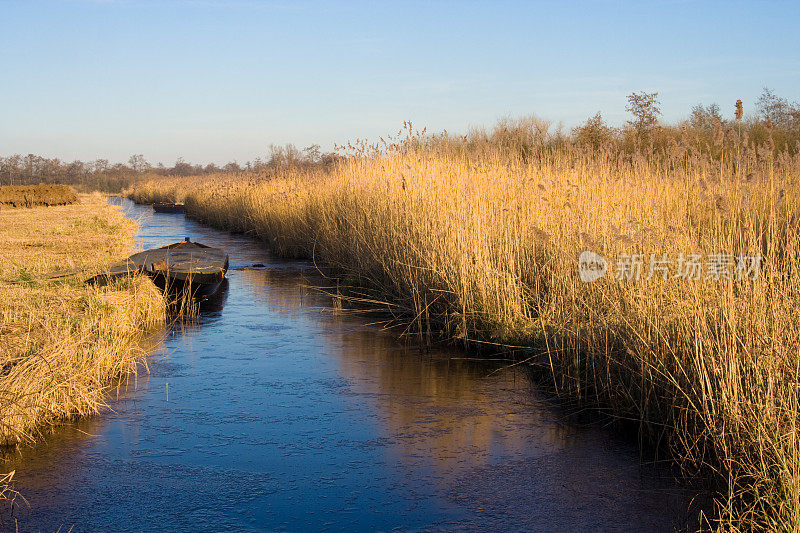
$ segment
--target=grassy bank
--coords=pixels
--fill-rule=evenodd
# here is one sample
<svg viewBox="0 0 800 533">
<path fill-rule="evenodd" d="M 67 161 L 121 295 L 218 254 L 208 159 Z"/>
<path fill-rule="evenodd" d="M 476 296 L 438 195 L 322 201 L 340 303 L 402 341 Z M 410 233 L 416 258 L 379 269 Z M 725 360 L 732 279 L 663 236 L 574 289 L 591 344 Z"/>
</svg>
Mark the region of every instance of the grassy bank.
<svg viewBox="0 0 800 533">
<path fill-rule="evenodd" d="M 800 527 L 800 454 L 797 429 L 800 338 L 798 208 L 800 204 L 800 157 L 773 157 L 771 150 L 743 152 L 735 161 L 711 161 L 686 155 L 622 158 L 567 148 L 526 158 L 496 150 L 474 152 L 429 147 L 349 160 L 327 174 L 288 173 L 279 179 L 237 175 L 142 183 L 129 193 L 135 201 L 184 200 L 189 215 L 221 228 L 254 233 L 281 256 L 314 258 L 357 285 L 379 291 L 421 334 L 432 327 L 451 338 L 528 346 L 527 357 L 546 371 L 549 383 L 562 397 L 601 407 L 611 415 L 639 423 L 644 439 L 667 446 L 687 472 L 710 471 L 720 484 L 716 523 L 721 529 L 796 529 Z M 608 275 L 589 284 L 579 280 L 578 259 L 582 251 L 592 251 L 608 259 Z M 639 279 L 617 279 L 627 261 L 642 253 Z M 755 266 L 746 258 L 762 256 L 759 272 L 736 269 L 742 255 L 742 266 Z M 700 254 L 701 276 L 695 280 L 690 254 Z M 651 254 L 656 259 L 654 275 L 649 276 Z"/>
<path fill-rule="evenodd" d="M 0 205 L 15 207 L 26 207 L 43 206 L 66 205 L 78 202 L 78 197 L 74 189 L 67 185 L 54 185 L 38 184 L 40 185 L 18 186 L 0 186 Z"/>
<path fill-rule="evenodd" d="M 95 413 L 104 406 L 104 398 L 114 378 L 135 369 L 145 355 L 139 344 L 146 329 L 165 323 L 165 310 L 162 294 L 145 278 L 124 281 L 106 288 L 86 287 L 82 281 L 102 267 L 129 254 L 136 226 L 115 208 L 106 205 L 105 196 L 82 195 L 77 205 L 0 211 L 0 379 L 0 444 L 32 443 L 50 426 L 68 418 Z M 62 276 L 52 279 L 45 275 L 62 270 Z"/>
</svg>

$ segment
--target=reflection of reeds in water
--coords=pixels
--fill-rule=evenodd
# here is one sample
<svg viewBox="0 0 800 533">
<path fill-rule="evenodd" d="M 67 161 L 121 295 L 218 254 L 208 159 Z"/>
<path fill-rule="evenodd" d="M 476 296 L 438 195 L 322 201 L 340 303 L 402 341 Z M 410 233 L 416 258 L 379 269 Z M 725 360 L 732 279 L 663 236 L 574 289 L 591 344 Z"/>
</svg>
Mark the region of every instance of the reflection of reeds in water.
<svg viewBox="0 0 800 533">
<path fill-rule="evenodd" d="M 106 207 L 103 197 L 83 197 L 81 205 L 1 213 L 0 247 L 9 261 L 0 265 L 0 277 L 20 280 L 14 284 L 0 284 L 0 366 L 0 402 L 0 438 L 6 445 L 35 440 L 42 425 L 53 424 L 64 418 L 94 413 L 104 405 L 103 396 L 110 379 L 135 368 L 144 353 L 138 345 L 144 331 L 164 323 L 164 304 L 160 293 L 149 280 L 139 278 L 123 280 L 104 287 L 84 286 L 83 280 L 112 259 L 124 255 L 131 247 L 133 228 L 115 208 Z M 65 266 L 77 270 L 78 274 L 52 281 L 36 281 L 36 276 Z M 51 231 L 57 232 L 59 239 L 52 238 Z M 26 276 L 34 280 L 25 284 Z"/>
<path fill-rule="evenodd" d="M 640 424 L 643 439 L 668 444 L 682 466 L 714 473 L 722 488 L 718 509 L 724 526 L 733 529 L 750 525 L 790 527 L 800 524 L 800 441 L 797 429 L 800 406 L 797 363 L 800 346 L 798 291 L 800 155 L 744 147 L 736 159 L 714 159 L 676 148 L 663 153 L 626 156 L 568 148 L 545 149 L 522 156 L 485 146 L 480 150 L 432 143 L 430 147 L 347 161 L 328 174 L 288 173 L 266 181 L 254 176 L 151 182 L 138 185 L 133 195 L 144 201 L 169 189 L 182 189 L 189 214 L 217 227 L 250 232 L 265 240 L 277 256 L 310 258 L 360 285 L 371 287 L 407 314 L 421 334 L 428 323 L 450 338 L 535 346 L 547 354 L 539 361 L 551 375 L 550 383 L 564 397 L 607 407 L 608 412 Z M 707 269 L 711 254 L 764 258 L 760 277 L 754 280 L 736 278 L 687 280 L 671 275 L 633 281 L 609 276 L 593 283 L 582 283 L 577 276 L 577 257 L 586 250 L 603 255 L 615 269 L 621 253 L 672 258 L 701 253 Z"/>
<path fill-rule="evenodd" d="M 15 470 L 24 475 L 19 481 L 23 494 L 4 505 L 0 505 L 0 530 L 5 531 L 3 521 L 12 522 L 15 518 L 24 519 L 29 511 L 36 513 L 38 508 L 38 501 L 27 502 L 23 495 L 47 499 L 47 505 L 60 509 L 74 504 L 75 493 L 54 489 L 53 479 L 63 481 L 86 473 L 75 470 L 76 466 L 73 458 L 80 455 L 79 451 L 96 439 L 101 427 L 105 424 L 104 417 L 86 417 L 67 421 L 55 431 L 48 433 L 45 438 L 31 445 L 22 445 L 4 458 L 4 467 Z M 116 400 L 132 397 L 138 389 L 147 388 L 150 376 L 149 372 L 124 373 L 109 382 L 108 391 L 114 390 L 113 395 Z M 157 352 L 163 345 L 165 330 L 159 328 L 143 339 L 141 345 L 144 352 L 149 354 Z M 139 428 L 138 422 L 128 426 L 127 431 L 131 431 L 134 439 L 138 436 Z M 142 360 L 142 366 L 147 367 L 147 360 Z M 12 498 L 16 495 L 9 493 Z"/>
<path fill-rule="evenodd" d="M 401 348 L 392 335 L 363 331 L 337 333 L 335 329 L 323 333 L 326 343 L 336 353 L 340 374 L 347 379 L 354 391 L 372 399 L 390 438 L 394 438 L 403 458 L 431 457 L 433 467 L 446 484 L 465 474 L 465 470 L 481 468 L 499 455 L 519 457 L 556 452 L 564 447 L 564 427 L 549 421 L 537 425 L 537 419 L 548 416 L 543 404 L 538 406 L 523 372 L 512 371 L 491 374 L 496 365 L 447 358 L 447 354 L 435 353 L 430 356 L 421 356 L 415 347 Z"/>
<path fill-rule="evenodd" d="M 0 527 L 5 525 L 6 519 L 14 514 L 17 508 L 22 505 L 27 505 L 27 501 L 18 491 L 14 489 L 14 482 L 15 470 L 4 474 L 0 475 Z"/>
<path fill-rule="evenodd" d="M 270 308 L 280 313 L 285 313 L 290 316 L 295 316 L 300 307 L 308 305 L 308 297 L 312 295 L 318 297 L 318 293 L 304 283 L 303 279 L 298 277 L 296 273 L 284 274 L 267 269 L 263 270 L 257 269 L 245 269 L 238 272 L 254 295 L 268 303 Z M 321 300 L 312 300 L 317 303 L 311 305 L 322 305 Z"/>
<path fill-rule="evenodd" d="M 526 430 L 541 413 L 540 408 L 531 402 L 530 391 L 522 384 L 529 381 L 522 373 L 515 376 L 512 371 L 489 376 L 496 366 L 446 358 L 443 353 L 420 359 L 417 346 L 404 348 L 393 334 L 348 327 L 348 314 L 334 313 L 320 319 L 326 325 L 315 329 L 336 357 L 340 375 L 347 379 L 356 392 L 374 399 L 375 406 L 390 435 L 397 436 L 401 460 L 421 456 L 438 457 L 433 466 L 446 482 L 463 473 L 463 468 L 477 468 L 489 461 L 498 449 L 522 456 L 533 446 L 552 452 L 564 446 L 562 426 L 547 422 L 533 434 Z M 272 311 L 295 317 L 302 307 L 319 306 L 321 310 L 332 310 L 331 297 L 324 292 L 334 293 L 336 285 L 322 293 L 308 281 L 298 280 L 295 274 L 284 276 L 268 270 L 246 270 L 239 271 L 249 289 L 267 303 Z M 525 408 L 510 410 L 510 405 L 524 402 Z M 363 319 L 358 317 L 352 325 L 362 325 Z M 465 452 L 472 455 L 470 461 L 463 461 Z"/>
<path fill-rule="evenodd" d="M 0 265 L 0 424 L 0 443 L 7 445 L 36 442 L 48 427 L 78 416 L 95 414 L 106 405 L 105 398 L 119 376 L 135 371 L 147 352 L 140 344 L 147 331 L 164 326 L 165 314 L 163 297 L 150 280 L 140 277 L 121 280 L 104 287 L 86 286 L 83 281 L 99 270 L 129 253 L 134 227 L 116 209 L 105 205 L 105 198 L 100 196 L 82 196 L 80 205 L 42 208 L 20 211 L 0 210 L 0 256 L 5 259 Z M 42 275 L 55 270 L 70 270 L 70 274 L 52 280 Z"/>
</svg>

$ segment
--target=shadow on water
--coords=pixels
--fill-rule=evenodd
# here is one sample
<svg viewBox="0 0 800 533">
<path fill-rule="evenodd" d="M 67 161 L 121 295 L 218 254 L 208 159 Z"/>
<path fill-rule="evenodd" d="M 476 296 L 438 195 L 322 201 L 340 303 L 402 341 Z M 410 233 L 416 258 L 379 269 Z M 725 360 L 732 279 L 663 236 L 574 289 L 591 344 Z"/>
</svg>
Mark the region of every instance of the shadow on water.
<svg viewBox="0 0 800 533">
<path fill-rule="evenodd" d="M 5 467 L 17 470 L 17 487 L 30 502 L 30 508 L 17 510 L 20 530 L 53 530 L 74 525 L 74 531 L 211 530 L 217 531 L 308 530 L 507 530 L 574 531 L 578 530 L 669 531 L 693 527 L 691 494 L 677 486 L 665 468 L 641 465 L 636 448 L 607 431 L 567 423 L 537 391 L 524 371 L 494 363 L 465 360 L 456 351 L 436 350 L 425 354 L 355 316 L 334 312 L 325 297 L 307 287 L 321 283 L 307 263 L 276 261 L 253 240 L 204 228 L 178 215 L 159 215 L 124 200 L 123 210 L 142 225 L 137 244 L 144 248 L 189 238 L 230 251 L 229 287 L 217 302 L 208 302 L 196 319 L 174 326 L 151 361 L 149 373 L 142 373 L 111 403 L 114 411 L 55 430 L 39 447 L 21 450 Z M 242 268 L 259 263 L 266 268 Z"/>
</svg>

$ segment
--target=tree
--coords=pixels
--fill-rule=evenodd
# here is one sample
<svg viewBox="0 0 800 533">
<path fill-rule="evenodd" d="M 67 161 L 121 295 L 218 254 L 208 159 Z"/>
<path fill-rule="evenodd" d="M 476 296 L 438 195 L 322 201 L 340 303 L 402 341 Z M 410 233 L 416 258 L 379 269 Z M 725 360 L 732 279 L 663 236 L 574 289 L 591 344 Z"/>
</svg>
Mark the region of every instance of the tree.
<svg viewBox="0 0 800 533">
<path fill-rule="evenodd" d="M 313 164 L 318 162 L 321 158 L 320 144 L 312 144 L 302 150 L 304 154 L 304 158 L 306 162 Z"/>
<path fill-rule="evenodd" d="M 628 122 L 639 134 L 646 135 L 655 127 L 658 122 L 658 116 L 661 115 L 660 104 L 658 97 L 659 93 L 634 92 L 627 96 L 628 102 L 626 110 L 634 116 L 634 120 Z"/>
<path fill-rule="evenodd" d="M 772 92 L 769 88 L 764 87 L 763 91 L 756 103 L 756 107 L 763 120 L 768 124 L 783 130 L 790 131 L 798 126 L 798 122 L 800 122 L 800 106 L 797 104 L 790 104 L 785 98 L 779 97 Z"/>
<path fill-rule="evenodd" d="M 226 164 L 222 169 L 224 171 L 230 173 L 236 173 L 241 172 L 241 168 L 237 162 L 233 161 Z"/>
<path fill-rule="evenodd" d="M 22 157 L 18 154 L 4 158 L 0 158 L 0 184 L 5 184 L 14 185 L 15 179 L 19 181 L 22 177 Z"/>
<path fill-rule="evenodd" d="M 283 168 L 296 167 L 302 159 L 302 152 L 290 143 L 283 146 L 279 146 L 272 144 L 268 147 L 268 155 L 267 166 L 274 168 Z"/>
<path fill-rule="evenodd" d="M 178 157 L 173 168 L 169 172 L 170 175 L 181 176 L 189 176 L 195 173 L 194 168 L 191 164 L 187 163 L 182 157 Z"/>
<path fill-rule="evenodd" d="M 614 130 L 606 125 L 603 120 L 601 113 L 597 112 L 595 116 L 588 119 L 584 125 L 577 127 L 573 130 L 573 135 L 574 139 L 577 144 L 590 146 L 596 149 L 601 147 L 609 143 L 613 140 Z"/>
<path fill-rule="evenodd" d="M 109 161 L 106 159 L 98 159 L 93 162 L 94 171 L 97 173 L 101 173 L 106 171 L 109 167 Z"/>
<path fill-rule="evenodd" d="M 711 129 L 717 124 L 721 124 L 723 121 L 719 104 L 712 104 L 704 107 L 701 103 L 698 105 L 693 107 L 690 119 L 692 126 L 698 129 Z"/>
<path fill-rule="evenodd" d="M 134 154 L 129 158 L 128 162 L 130 167 L 134 172 L 139 173 L 145 172 L 151 165 L 147 162 L 142 154 Z"/>
</svg>

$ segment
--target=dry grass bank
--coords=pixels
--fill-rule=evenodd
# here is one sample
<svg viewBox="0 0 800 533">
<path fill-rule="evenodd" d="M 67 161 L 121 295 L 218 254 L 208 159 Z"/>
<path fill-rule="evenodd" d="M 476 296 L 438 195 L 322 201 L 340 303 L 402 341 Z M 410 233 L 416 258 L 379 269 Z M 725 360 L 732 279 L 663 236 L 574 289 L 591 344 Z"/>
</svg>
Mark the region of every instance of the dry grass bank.
<svg viewBox="0 0 800 533">
<path fill-rule="evenodd" d="M 798 212 L 800 205 L 800 158 L 751 152 L 736 165 L 678 157 L 651 164 L 644 158 L 624 161 L 599 154 L 566 150 L 527 162 L 495 153 L 469 154 L 423 150 L 347 162 L 326 175 L 293 175 L 267 180 L 234 176 L 142 183 L 129 193 L 136 201 L 186 200 L 188 214 L 218 227 L 255 233 L 282 256 L 313 257 L 361 285 L 377 289 L 424 332 L 430 324 L 450 337 L 529 346 L 560 396 L 604 407 L 612 415 L 637 422 L 648 441 L 667 444 L 688 473 L 698 468 L 715 473 L 721 487 L 716 525 L 723 529 L 800 529 L 800 452 L 797 432 L 800 373 L 800 298 Z M 587 249 L 609 259 L 610 275 L 588 284 L 578 278 L 578 256 Z M 620 254 L 643 254 L 642 276 L 639 280 L 617 279 Z M 701 253 L 702 275 L 697 280 L 679 277 L 679 258 Z M 738 256 L 763 256 L 758 277 L 737 275 Z M 666 269 L 647 279 L 651 258 L 671 260 Z M 707 277 L 720 252 L 728 275 Z"/>
<path fill-rule="evenodd" d="M 116 209 L 107 205 L 102 195 L 82 195 L 78 205 L 0 211 L 0 394 L 0 445 L 34 442 L 42 430 L 67 418 L 96 413 L 104 404 L 104 396 L 114 378 L 134 369 L 144 355 L 139 343 L 145 330 L 165 322 L 164 298 L 148 279 L 132 279 L 107 288 L 86 287 L 83 283 L 90 273 L 129 254 L 135 225 Z M 73 273 L 56 279 L 42 278 L 53 270 Z"/>
<path fill-rule="evenodd" d="M 79 200 L 75 190 L 71 187 L 67 185 L 56 185 L 38 184 L 40 185 L 18 186 L 0 186 L 0 205 L 15 207 L 52 206 L 74 204 Z"/>
</svg>

